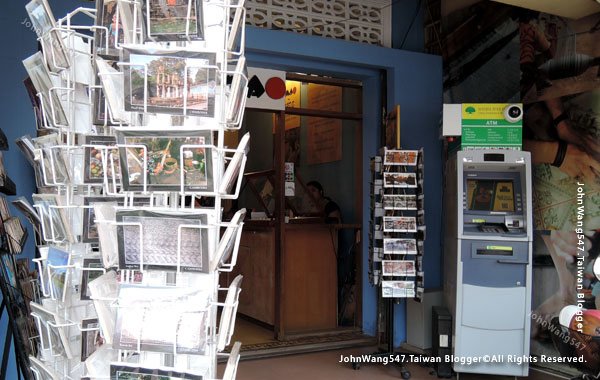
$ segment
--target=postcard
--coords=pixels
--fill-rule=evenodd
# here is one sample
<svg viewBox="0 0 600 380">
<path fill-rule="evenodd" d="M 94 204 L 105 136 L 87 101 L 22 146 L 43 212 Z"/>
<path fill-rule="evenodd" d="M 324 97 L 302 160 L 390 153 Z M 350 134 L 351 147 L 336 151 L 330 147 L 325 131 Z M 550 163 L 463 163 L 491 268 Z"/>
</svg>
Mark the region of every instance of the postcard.
<svg viewBox="0 0 600 380">
<path fill-rule="evenodd" d="M 96 55 L 103 56 L 109 58 L 119 58 L 119 53 L 118 47 L 125 42 L 123 29 L 121 20 L 117 21 L 118 13 L 117 0 L 96 0 L 96 24 L 97 28 L 94 29 L 94 44 Z"/>
<path fill-rule="evenodd" d="M 11 217 L 4 221 L 4 228 L 7 238 L 9 251 L 14 254 L 22 253 L 22 247 L 26 240 L 26 231 L 18 217 Z"/>
<path fill-rule="evenodd" d="M 387 210 L 417 210 L 417 196 L 410 194 L 406 195 L 402 194 L 397 195 L 387 194 L 383 194 L 383 208 Z"/>
<path fill-rule="evenodd" d="M 6 220 L 11 216 L 10 213 L 7 202 L 6 197 L 0 197 L 0 217 L 2 221 Z M 3 171 L 3 168 L 1 168 L 0 171 Z M 0 158 L 1 156 L 1 151 L 0 153 Z"/>
<path fill-rule="evenodd" d="M 409 260 L 382 260 L 382 272 L 383 276 L 416 276 L 415 261 Z"/>
<path fill-rule="evenodd" d="M 97 126 L 106 126 L 115 124 L 111 122 L 108 111 L 108 105 L 106 101 L 102 88 L 92 88 L 93 94 L 92 93 L 93 102 L 93 108 L 92 123 Z M 102 86 L 99 77 L 97 80 L 96 86 Z"/>
<path fill-rule="evenodd" d="M 410 239 L 388 238 L 383 238 L 383 246 L 384 254 L 404 254 L 417 255 L 417 243 L 416 239 Z"/>
<path fill-rule="evenodd" d="M 30 135 L 26 135 L 18 138 L 14 141 L 30 164 L 35 167 L 37 163 L 35 159 L 35 147 L 33 143 L 32 139 Z"/>
<path fill-rule="evenodd" d="M 45 124 L 42 113 L 42 107 L 41 102 L 37 94 L 38 92 L 35 87 L 29 75 L 23 82 L 26 89 L 28 95 L 32 104 L 32 107 L 34 111 L 36 123 L 36 131 L 44 128 Z"/>
<path fill-rule="evenodd" d="M 17 274 L 16 270 L 14 266 L 14 256 L 5 254 L 0 255 L 0 259 L 2 263 L 2 280 L 5 281 L 5 284 L 9 285 L 13 288 L 17 288 Z"/>
<path fill-rule="evenodd" d="M 60 376 L 52 369 L 50 368 L 35 356 L 29 356 L 29 361 L 31 370 L 34 374 L 35 380 L 60 380 Z"/>
<path fill-rule="evenodd" d="M 91 300 L 90 293 L 88 287 L 89 282 L 99 277 L 105 273 L 103 266 L 102 260 L 99 258 L 87 258 L 83 260 L 81 271 L 80 290 L 80 300 Z"/>
<path fill-rule="evenodd" d="M 30 100 L 33 109 L 41 109 L 41 105 L 39 97 L 37 95 L 37 91 L 30 77 L 28 75 L 23 81 L 26 90 Z"/>
<path fill-rule="evenodd" d="M 124 101 L 123 94 L 113 94 L 119 89 L 123 90 L 123 79 L 117 64 L 118 57 L 111 60 L 107 58 L 103 63 L 99 64 L 95 61 L 94 62 L 99 73 L 100 68 L 103 68 L 104 84 L 99 74 L 95 77 L 95 88 L 92 88 L 92 124 L 99 126 L 106 126 L 119 125 L 118 115 L 125 120 L 120 123 L 127 122 L 128 115 L 124 110 Z M 115 116 L 111 118 L 110 112 L 104 88 L 113 93 L 112 106 L 119 109 L 115 112 Z M 114 79 L 109 76 L 116 76 Z"/>
<path fill-rule="evenodd" d="M 130 364 L 119 362 L 119 363 L 110 363 L 110 378 L 117 380 L 202 380 L 204 377 L 200 375 L 191 374 L 191 373 L 178 372 L 171 369 L 165 369 L 141 367 L 134 364 Z"/>
<path fill-rule="evenodd" d="M 69 116 L 72 109 L 72 115 L 71 132 L 82 134 L 88 134 L 92 133 L 92 113 L 93 105 L 90 101 L 89 96 L 89 85 L 78 83 L 74 83 L 73 98 L 69 110 Z M 89 62 L 89 56 L 87 58 Z M 91 63 L 89 65 L 91 68 Z"/>
<path fill-rule="evenodd" d="M 411 173 L 395 172 L 384 172 L 384 187 L 409 188 L 416 188 L 417 184 L 416 173 L 412 172 Z"/>
<path fill-rule="evenodd" d="M 52 348 L 53 355 L 62 355 L 68 358 L 72 358 L 73 356 L 70 348 L 68 336 L 64 327 L 53 327 L 52 325 L 58 326 L 64 322 L 56 314 L 38 303 L 31 301 L 30 306 L 31 313 L 36 316 L 35 318 L 38 329 L 41 336 L 42 347 L 46 349 Z"/>
<path fill-rule="evenodd" d="M 47 0 L 32 0 L 25 6 L 35 30 L 42 43 L 42 47 L 46 53 L 47 58 L 50 69 L 54 72 L 58 72 L 69 67 L 68 57 L 66 51 L 61 35 L 60 31 L 56 30 L 56 21 L 48 4 Z"/>
<path fill-rule="evenodd" d="M 119 27 L 123 28 L 118 30 L 124 34 L 124 40 L 126 44 L 134 44 L 142 42 L 140 33 L 143 33 L 143 19 L 142 10 L 140 6 L 141 2 L 128 0 L 117 0 L 118 4 L 119 20 Z"/>
<path fill-rule="evenodd" d="M 44 58 L 41 52 L 38 52 L 23 61 L 24 66 L 36 90 L 42 97 L 42 103 L 44 115 L 48 121 L 54 126 L 68 126 L 68 121 L 61 102 L 56 91 L 50 91 L 54 86 L 44 62 Z"/>
<path fill-rule="evenodd" d="M 235 124 L 240 123 L 242 118 L 245 107 L 245 100 L 247 99 L 248 89 L 248 85 L 246 64 L 246 60 L 244 56 L 240 56 L 238 59 L 230 88 L 226 112 L 226 122 Z"/>
<path fill-rule="evenodd" d="M 84 183 L 103 183 L 105 178 L 104 173 L 106 169 L 107 181 L 112 181 L 113 177 L 113 167 L 116 180 L 120 178 L 120 164 L 118 150 L 116 147 L 116 137 L 112 136 L 101 136 L 90 135 L 85 136 L 84 163 Z M 104 146 L 114 146 L 114 149 L 105 149 Z"/>
<path fill-rule="evenodd" d="M 381 281 L 382 291 L 382 297 L 387 298 L 404 298 L 415 297 L 415 288 L 414 290 L 415 282 L 413 281 Z"/>
<path fill-rule="evenodd" d="M 156 287 L 122 284 L 119 291 L 119 303 L 115 328 L 114 347 L 119 349 L 136 350 L 148 351 L 187 354 L 204 354 L 206 349 L 208 307 L 210 298 L 208 292 L 172 287 Z"/>
<path fill-rule="evenodd" d="M 137 131 L 124 129 L 117 132 L 120 153 L 123 187 L 125 191 L 143 191 L 146 183 L 146 190 L 165 191 L 180 191 L 182 182 L 184 191 L 214 191 L 212 149 L 201 145 L 212 145 L 212 137 L 210 131 Z"/>
<path fill-rule="evenodd" d="M 48 241 L 63 242 L 67 241 L 74 242 L 71 232 L 68 226 L 67 218 L 63 209 L 58 207 L 61 205 L 61 197 L 55 194 L 33 194 L 32 199 L 39 212 L 44 240 Z"/>
<path fill-rule="evenodd" d="M 383 216 L 383 232 L 417 232 L 416 219 L 415 217 L 403 217 Z"/>
<path fill-rule="evenodd" d="M 215 109 L 216 79 L 216 54 L 208 52 L 178 51 L 170 50 L 148 50 L 132 49 L 125 49 L 125 61 L 129 63 L 125 68 L 125 110 L 137 112 L 162 113 L 187 116 L 214 117 Z"/>
<path fill-rule="evenodd" d="M 204 40 L 203 19 L 203 0 L 171 0 L 167 1 L 157 0 L 143 0 L 142 2 L 146 25 L 146 41 L 171 41 L 200 40 Z"/>
<path fill-rule="evenodd" d="M 48 255 L 46 262 L 47 273 L 50 285 L 50 293 L 53 299 L 63 302 L 65 301 L 66 292 L 70 275 L 70 269 L 65 267 L 70 265 L 70 254 L 63 250 L 53 246 L 49 246 Z"/>
<path fill-rule="evenodd" d="M 63 143 L 58 133 L 54 133 L 43 136 L 37 137 L 32 140 L 34 147 L 41 150 L 41 156 L 34 157 L 40 162 L 43 169 L 43 177 L 44 183 L 50 186 L 64 184 L 68 182 L 70 177 L 67 163 L 66 150 L 61 148 Z"/>
<path fill-rule="evenodd" d="M 235 54 L 239 54 L 243 53 L 242 37 L 245 20 L 244 18 L 245 12 L 244 4 L 246 0 L 238 0 L 235 6 L 235 11 L 234 15 L 232 19 L 231 26 L 229 32 L 227 44 L 227 50 Z"/>
<path fill-rule="evenodd" d="M 141 265 L 148 269 L 175 270 L 190 271 L 207 273 L 210 269 L 208 247 L 208 225 L 209 209 L 197 209 L 192 212 L 163 212 L 144 210 L 117 210 L 116 216 L 117 224 L 119 263 L 119 269 L 139 269 Z M 180 227 L 180 226 L 203 226 L 202 228 Z"/>
<path fill-rule="evenodd" d="M 83 200 L 84 207 L 83 212 L 83 232 L 81 241 L 85 243 L 95 243 L 99 242 L 98 227 L 95 221 L 95 214 L 93 205 L 100 203 L 115 203 L 119 206 L 123 206 L 124 202 L 123 198 L 111 197 L 84 197 Z M 146 206 L 150 205 L 150 197 L 136 197 L 133 201 L 133 206 Z"/>
<path fill-rule="evenodd" d="M 124 98 L 124 82 L 123 77 L 119 71 L 114 66 L 114 61 L 108 61 L 101 58 L 96 58 L 96 66 L 102 87 L 104 96 L 108 105 L 109 116 L 108 120 L 115 123 L 129 123 L 129 113 L 125 111 Z"/>
<path fill-rule="evenodd" d="M 84 362 L 85 360 L 105 343 L 100 331 L 100 326 L 99 322 L 97 318 L 93 318 L 91 319 L 85 319 L 81 321 L 81 361 Z"/>
<path fill-rule="evenodd" d="M 248 131 L 242 138 L 233 156 L 229 162 L 220 182 L 219 193 L 224 194 L 228 194 L 232 192 L 234 184 L 237 182 L 240 171 L 243 171 L 242 164 L 244 163 L 244 159 L 249 151 L 249 144 L 250 134 Z"/>
<path fill-rule="evenodd" d="M 118 250 L 117 237 L 116 214 L 116 208 L 119 204 L 115 201 L 110 202 L 90 202 L 91 209 L 86 216 L 85 222 L 90 227 L 92 222 L 95 221 L 94 225 L 97 232 L 99 246 L 105 268 L 118 267 Z M 91 239 L 94 235 L 90 236 L 88 231 L 88 237 Z"/>
<path fill-rule="evenodd" d="M 219 323 L 219 331 L 216 348 L 218 352 L 222 351 L 225 347 L 227 343 L 231 338 L 233 334 L 237 309 L 237 303 L 239 300 L 239 296 L 241 289 L 241 284 L 244 276 L 240 274 L 235 277 L 228 288 L 226 297 L 224 303 L 224 305 Z"/>
<path fill-rule="evenodd" d="M 115 271 L 109 271 L 89 282 L 88 285 L 89 295 L 93 301 L 103 334 L 107 344 L 112 344 L 112 338 L 114 334 L 115 323 L 114 302 L 117 298 L 119 285 L 117 279 L 117 275 Z"/>
<path fill-rule="evenodd" d="M 414 166 L 417 164 L 418 150 L 390 150 L 386 149 L 384 155 L 384 165 L 395 165 Z"/>
<path fill-rule="evenodd" d="M 239 248 L 239 241 L 240 241 L 243 224 L 246 213 L 246 208 L 237 211 L 229 223 L 229 224 L 222 236 L 216 251 L 215 258 L 212 266 L 212 270 L 218 270 L 220 266 L 224 265 L 234 255 L 234 250 Z"/>
</svg>

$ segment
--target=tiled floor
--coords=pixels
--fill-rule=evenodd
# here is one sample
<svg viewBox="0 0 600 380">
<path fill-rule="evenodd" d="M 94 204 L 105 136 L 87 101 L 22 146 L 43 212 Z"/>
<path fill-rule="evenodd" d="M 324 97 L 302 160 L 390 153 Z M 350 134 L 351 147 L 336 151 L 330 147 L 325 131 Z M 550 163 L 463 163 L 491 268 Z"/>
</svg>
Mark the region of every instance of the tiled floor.
<svg viewBox="0 0 600 380">
<path fill-rule="evenodd" d="M 364 380 L 382 380 L 401 379 L 401 371 L 397 365 L 386 365 L 380 364 L 364 365 L 358 370 L 353 370 L 350 363 L 340 363 L 340 355 L 359 355 L 373 352 L 375 348 L 369 347 L 349 349 L 334 351 L 328 351 L 306 354 L 300 354 L 267 359 L 249 360 L 240 361 L 236 380 Z M 412 380 L 434 380 L 439 378 L 430 369 L 414 363 L 408 366 Z M 474 374 L 461 374 L 459 380 L 513 380 L 514 377 L 497 376 Z M 557 378 L 545 373 L 541 373 L 530 371 L 530 376 L 526 379 L 539 380 L 551 380 Z"/>
</svg>

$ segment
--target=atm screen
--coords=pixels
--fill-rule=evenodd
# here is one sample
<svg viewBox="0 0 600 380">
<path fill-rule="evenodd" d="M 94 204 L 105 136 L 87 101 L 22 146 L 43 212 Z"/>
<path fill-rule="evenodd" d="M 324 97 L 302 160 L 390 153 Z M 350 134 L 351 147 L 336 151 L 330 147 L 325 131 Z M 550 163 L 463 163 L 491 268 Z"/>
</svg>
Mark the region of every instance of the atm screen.
<svg viewBox="0 0 600 380">
<path fill-rule="evenodd" d="M 515 212 L 514 184 L 512 180 L 476 179 L 467 179 L 466 189 L 467 193 L 467 206 L 468 210 L 478 211 L 501 212 Z"/>
</svg>

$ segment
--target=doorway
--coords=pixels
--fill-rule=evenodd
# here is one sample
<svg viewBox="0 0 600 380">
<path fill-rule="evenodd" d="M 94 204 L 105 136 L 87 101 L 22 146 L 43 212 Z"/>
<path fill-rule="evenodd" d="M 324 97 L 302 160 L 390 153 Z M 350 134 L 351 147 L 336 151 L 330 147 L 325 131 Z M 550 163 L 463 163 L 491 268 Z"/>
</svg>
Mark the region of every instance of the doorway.
<svg viewBox="0 0 600 380">
<path fill-rule="evenodd" d="M 345 340 L 362 337 L 362 296 L 361 292 L 362 254 L 361 234 L 363 217 L 362 108 L 362 84 L 358 81 L 302 74 L 287 73 L 286 111 L 275 112 L 247 109 L 239 137 L 250 131 L 251 141 L 242 189 L 237 206 L 246 208 L 250 217 L 245 224 L 234 276 L 239 273 L 244 275 L 244 290 L 241 294 L 234 340 L 240 340 L 243 346 L 260 347 L 290 346 L 309 342 Z M 330 198 L 340 207 L 341 220 L 327 220 L 319 201 L 311 194 L 309 182 L 317 181 L 324 196 Z"/>
</svg>

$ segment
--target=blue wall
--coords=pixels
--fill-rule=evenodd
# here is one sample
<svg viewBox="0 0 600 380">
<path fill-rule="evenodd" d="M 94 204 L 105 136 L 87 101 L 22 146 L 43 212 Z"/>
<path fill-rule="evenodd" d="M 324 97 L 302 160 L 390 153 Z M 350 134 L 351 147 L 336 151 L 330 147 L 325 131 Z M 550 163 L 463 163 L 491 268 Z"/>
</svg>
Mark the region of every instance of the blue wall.
<svg viewBox="0 0 600 380">
<path fill-rule="evenodd" d="M 426 272 L 425 286 L 429 288 L 441 286 L 441 176 L 441 142 L 438 138 L 442 104 L 442 63 L 440 57 L 343 41 L 254 28 L 247 28 L 246 55 L 250 66 L 254 66 L 356 79 L 363 81 L 363 225 L 369 226 L 369 158 L 377 153 L 380 144 L 381 110 L 380 74 L 384 71 L 387 75 L 388 107 L 397 104 L 401 104 L 401 132 L 403 149 L 425 148 L 425 208 L 427 228 L 424 263 Z M 368 232 L 365 227 L 363 231 L 363 331 L 374 336 L 376 332 L 377 290 L 370 286 L 368 279 Z M 405 302 L 397 306 L 394 343 L 397 347 L 406 338 Z"/>
</svg>

